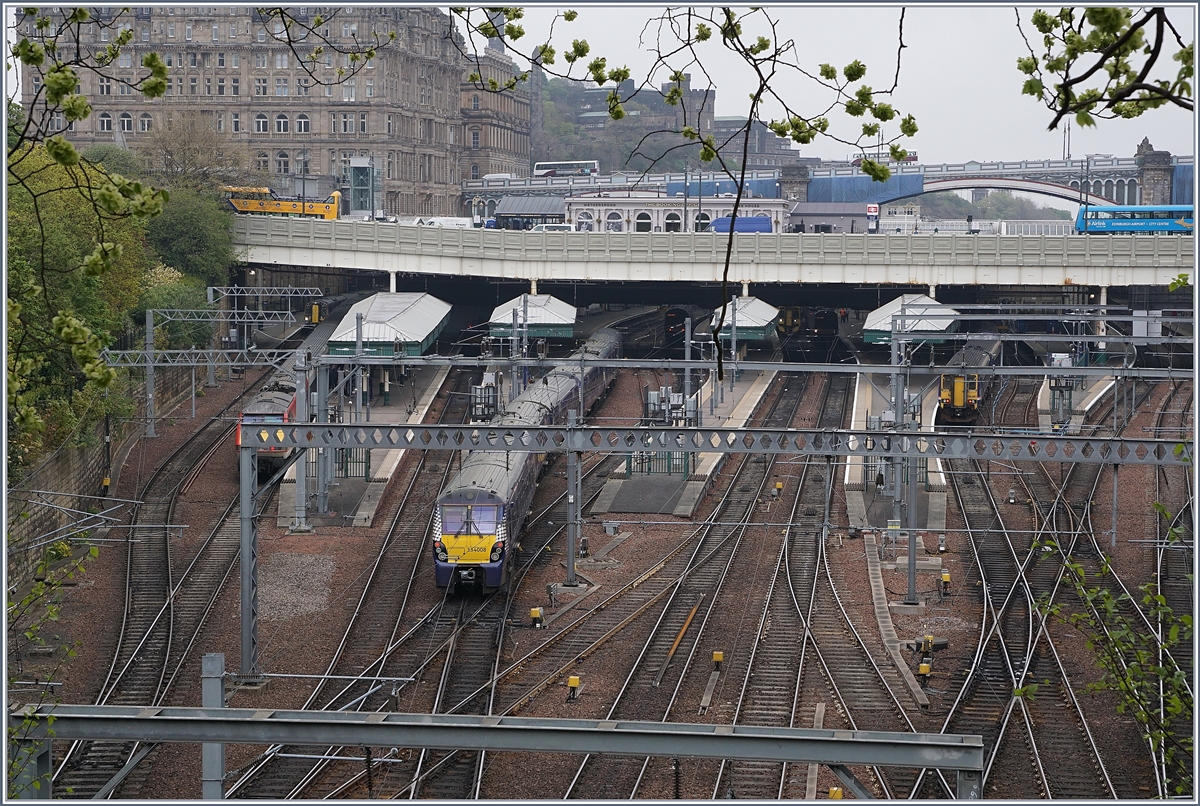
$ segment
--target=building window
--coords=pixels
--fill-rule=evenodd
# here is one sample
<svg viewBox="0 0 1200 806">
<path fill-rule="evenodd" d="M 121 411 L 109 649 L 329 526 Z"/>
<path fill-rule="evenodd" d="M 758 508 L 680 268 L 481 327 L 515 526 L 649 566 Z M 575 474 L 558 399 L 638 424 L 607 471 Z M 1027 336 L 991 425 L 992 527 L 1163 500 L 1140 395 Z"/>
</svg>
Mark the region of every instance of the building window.
<svg viewBox="0 0 1200 806">
<path fill-rule="evenodd" d="M 471 133 L 471 148 L 476 149 L 480 148 L 480 132 L 477 130 L 473 130 Z"/>
<path fill-rule="evenodd" d="M 352 101 L 356 100 L 355 79 L 351 78 L 346 80 L 343 84 L 343 101 Z"/>
<path fill-rule="evenodd" d="M 166 67 L 170 67 L 174 66 L 173 54 L 169 53 L 163 54 Z"/>
<path fill-rule="evenodd" d="M 254 96 L 267 96 L 267 78 L 254 78 Z"/>
<path fill-rule="evenodd" d="M 241 131 L 240 126 L 240 113 L 231 113 L 231 131 L 236 133 Z"/>
<path fill-rule="evenodd" d="M 268 61 L 268 54 L 264 52 L 256 52 L 254 55 L 254 68 L 266 68 Z"/>
<path fill-rule="evenodd" d="M 119 56 L 119 67 L 124 68 L 128 68 L 132 67 L 132 53 L 128 51 L 124 51 Z"/>
<path fill-rule="evenodd" d="M 479 96 L 476 94 L 472 95 L 471 102 L 471 107 L 473 111 L 478 111 L 480 108 L 480 103 Z"/>
<path fill-rule="evenodd" d="M 144 113 L 140 116 L 139 123 L 139 130 L 144 133 L 152 131 L 152 117 L 148 113 Z"/>
<path fill-rule="evenodd" d="M 365 78 L 365 97 L 369 98 L 374 96 L 374 82 L 372 78 Z"/>
<path fill-rule="evenodd" d="M 182 77 L 176 79 L 178 91 L 178 95 L 182 96 L 184 93 L 184 81 Z"/>
<path fill-rule="evenodd" d="M 276 78 L 275 87 L 275 96 L 288 96 L 288 78 Z"/>
<path fill-rule="evenodd" d="M 288 54 L 285 52 L 275 53 L 275 69 L 288 69 Z"/>
<path fill-rule="evenodd" d="M 350 162 L 354 155 L 354 151 L 342 151 L 340 154 L 341 172 L 342 178 L 349 178 Z"/>
<path fill-rule="evenodd" d="M 257 41 L 262 43 L 266 42 L 266 32 L 264 28 L 259 28 L 257 32 Z"/>
<path fill-rule="evenodd" d="M 359 116 L 359 134 L 365 134 L 368 132 L 368 113 L 362 112 Z"/>
<path fill-rule="evenodd" d="M 386 132 L 389 136 L 393 134 L 393 117 L 390 113 L 386 117 Z"/>
<path fill-rule="evenodd" d="M 223 77 L 219 77 L 217 81 L 217 96 L 224 96 L 226 93 L 226 79 Z"/>
<path fill-rule="evenodd" d="M 606 221 L 606 225 L 605 230 L 609 232 L 623 232 L 623 222 L 621 213 L 617 211 L 611 211 L 607 214 Z"/>
<path fill-rule="evenodd" d="M 145 42 L 149 42 L 150 38 L 150 29 L 147 27 L 141 27 L 141 41 Z"/>
<path fill-rule="evenodd" d="M 240 54 L 236 53 L 231 53 L 231 68 L 238 68 L 240 65 Z"/>
<path fill-rule="evenodd" d="M 480 178 L 480 170 L 478 164 L 472 164 L 470 167 L 471 180 L 476 180 Z"/>
<path fill-rule="evenodd" d="M 226 66 L 225 61 L 225 52 L 221 52 L 217 54 L 217 68 L 223 68 Z"/>
<path fill-rule="evenodd" d="M 289 130 L 289 118 L 283 114 L 277 116 L 275 123 L 275 129 L 276 133 L 287 133 Z"/>
<path fill-rule="evenodd" d="M 305 77 L 296 79 L 296 96 L 308 96 L 310 92 L 309 78 Z"/>
<path fill-rule="evenodd" d="M 128 113 L 121 113 L 120 118 L 120 130 L 123 132 L 133 132 L 133 125 L 132 116 Z"/>
<path fill-rule="evenodd" d="M 232 21 L 229 25 L 229 37 L 232 39 L 237 37 L 237 23 Z"/>
<path fill-rule="evenodd" d="M 197 53 L 193 52 L 189 54 L 190 67 L 195 69 L 198 65 L 198 58 Z"/>
<path fill-rule="evenodd" d="M 212 96 L 212 79 L 209 77 L 205 77 L 205 95 Z"/>
<path fill-rule="evenodd" d="M 341 113 L 341 132 L 346 134 L 354 132 L 354 120 L 353 113 Z"/>
<path fill-rule="evenodd" d="M 650 232 L 652 229 L 651 215 L 647 212 L 641 212 L 636 215 L 635 228 L 635 232 Z"/>
<path fill-rule="evenodd" d="M 388 152 L 386 164 L 386 179 L 393 179 L 394 163 L 394 152 Z"/>
<path fill-rule="evenodd" d="M 216 42 L 219 41 L 219 26 L 217 23 L 213 23 L 211 27 L 212 41 Z"/>
<path fill-rule="evenodd" d="M 255 118 L 255 133 L 268 133 L 268 120 L 265 114 L 259 113 Z"/>
<path fill-rule="evenodd" d="M 296 120 L 296 132 L 299 133 L 306 134 L 310 132 L 310 118 L 305 114 L 300 114 Z"/>
<path fill-rule="evenodd" d="M 128 84 L 122 82 L 118 84 L 118 91 L 120 95 L 133 95 L 133 88 Z"/>
<path fill-rule="evenodd" d="M 326 83 L 324 86 L 324 95 L 327 97 L 332 97 L 333 93 L 333 85 Z"/>
<path fill-rule="evenodd" d="M 258 170 L 265 172 L 269 167 L 269 155 L 265 152 L 258 152 L 256 163 Z"/>
<path fill-rule="evenodd" d="M 112 83 L 110 78 L 106 77 L 100 77 L 98 90 L 100 95 L 112 95 Z"/>
<path fill-rule="evenodd" d="M 109 35 L 108 28 L 102 25 L 100 29 L 100 38 L 101 42 L 105 42 L 109 41 Z"/>
<path fill-rule="evenodd" d="M 197 95 L 198 81 L 197 77 L 191 77 L 189 81 L 190 81 L 190 95 Z"/>
<path fill-rule="evenodd" d="M 231 80 L 231 94 L 234 96 L 240 96 L 240 91 L 239 78 L 233 77 Z"/>
<path fill-rule="evenodd" d="M 105 132 L 112 131 L 112 121 L 111 116 L 107 113 L 102 113 L 99 118 L 99 131 Z"/>
<path fill-rule="evenodd" d="M 192 26 L 189 22 L 185 26 L 184 38 L 189 42 L 192 38 Z"/>
<path fill-rule="evenodd" d="M 216 132 L 225 132 L 224 118 L 224 114 L 217 114 L 216 117 Z"/>
<path fill-rule="evenodd" d="M 289 156 L 287 152 L 280 151 L 276 156 L 276 173 L 281 174 L 289 174 Z"/>
</svg>

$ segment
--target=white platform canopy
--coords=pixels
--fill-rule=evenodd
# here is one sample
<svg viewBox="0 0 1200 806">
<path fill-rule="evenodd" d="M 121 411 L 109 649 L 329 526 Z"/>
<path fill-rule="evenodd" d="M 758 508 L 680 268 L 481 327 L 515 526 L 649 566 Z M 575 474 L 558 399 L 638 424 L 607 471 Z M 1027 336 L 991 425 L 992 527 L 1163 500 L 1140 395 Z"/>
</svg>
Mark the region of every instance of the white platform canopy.
<svg viewBox="0 0 1200 806">
<path fill-rule="evenodd" d="M 516 311 L 518 324 L 525 323 L 526 297 L 527 301 L 529 336 L 535 337 L 572 338 L 577 313 L 576 307 L 550 295 L 542 294 L 530 294 L 517 297 L 496 307 L 493 312 L 489 321 L 489 330 L 493 336 L 509 337 L 512 326 L 514 309 Z"/>
<path fill-rule="evenodd" d="M 863 328 L 863 335 L 865 343 L 885 343 L 891 340 L 893 316 L 901 313 L 902 306 L 905 315 L 900 332 L 920 331 L 949 331 L 955 323 L 954 317 L 958 314 L 957 310 L 939 303 L 931 297 L 919 294 L 905 294 L 868 313 Z"/>
<path fill-rule="evenodd" d="M 764 338 L 775 331 L 780 309 L 752 296 L 741 296 L 736 298 L 736 323 L 739 340 L 746 340 Z M 725 340 L 731 339 L 733 322 L 733 300 L 725 307 L 724 324 L 720 337 Z M 721 320 L 722 309 L 718 308 L 712 315 L 712 322 L 714 326 Z"/>
<path fill-rule="evenodd" d="M 334 354 L 352 353 L 355 347 L 357 314 L 363 314 L 362 337 L 365 346 L 376 350 L 386 345 L 395 350 L 395 345 L 401 345 L 399 352 L 409 355 L 420 355 L 436 337 L 444 326 L 453 306 L 425 292 L 406 292 L 398 293 L 380 292 L 357 303 L 348 311 L 329 341 L 329 353 Z"/>
</svg>

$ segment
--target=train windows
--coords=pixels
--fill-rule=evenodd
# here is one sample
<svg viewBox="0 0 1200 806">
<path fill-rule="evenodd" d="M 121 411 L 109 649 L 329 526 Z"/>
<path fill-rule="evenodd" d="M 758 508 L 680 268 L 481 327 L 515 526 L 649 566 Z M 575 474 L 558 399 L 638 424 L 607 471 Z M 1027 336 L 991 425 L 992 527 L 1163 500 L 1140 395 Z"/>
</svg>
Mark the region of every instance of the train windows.
<svg viewBox="0 0 1200 806">
<path fill-rule="evenodd" d="M 498 506 L 480 506 L 442 505 L 442 534 L 495 534 L 498 526 Z"/>
<path fill-rule="evenodd" d="M 459 506 L 443 505 L 442 510 L 442 531 L 446 534 L 457 534 L 463 532 L 466 519 L 467 519 L 467 506 Z"/>
</svg>

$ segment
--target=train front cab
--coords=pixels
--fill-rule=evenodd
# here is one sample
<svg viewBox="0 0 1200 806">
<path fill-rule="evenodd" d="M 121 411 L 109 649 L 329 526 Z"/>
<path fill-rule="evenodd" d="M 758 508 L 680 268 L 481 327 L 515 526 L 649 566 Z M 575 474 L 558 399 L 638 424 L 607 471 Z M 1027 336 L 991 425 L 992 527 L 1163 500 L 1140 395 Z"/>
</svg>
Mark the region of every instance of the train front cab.
<svg viewBox="0 0 1200 806">
<path fill-rule="evenodd" d="M 941 375 L 939 398 L 939 404 L 944 413 L 953 415 L 957 413 L 972 413 L 977 410 L 979 395 L 979 374 L 961 374 L 959 375 Z"/>
<path fill-rule="evenodd" d="M 498 501 L 484 504 L 472 504 L 452 502 L 438 504 L 435 516 L 433 550 L 436 585 L 441 588 L 474 588 L 488 591 L 500 588 L 507 580 L 507 558 L 508 550 L 504 506 Z"/>
</svg>

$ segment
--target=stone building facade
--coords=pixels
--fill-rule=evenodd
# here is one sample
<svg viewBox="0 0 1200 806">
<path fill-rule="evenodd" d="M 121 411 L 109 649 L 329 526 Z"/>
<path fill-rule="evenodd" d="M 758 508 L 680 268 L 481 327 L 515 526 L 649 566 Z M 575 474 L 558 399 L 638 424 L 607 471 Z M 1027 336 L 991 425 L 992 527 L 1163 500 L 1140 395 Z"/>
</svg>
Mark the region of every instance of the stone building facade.
<svg viewBox="0 0 1200 806">
<path fill-rule="evenodd" d="M 92 19 L 81 27 L 80 47 L 99 54 L 124 26 L 133 30 L 133 41 L 103 73 L 83 71 L 80 90 L 93 106 L 91 116 L 75 125 L 68 137 L 81 149 L 97 143 L 113 143 L 133 149 L 151 132 L 167 125 L 173 109 L 197 109 L 212 118 L 214 128 L 249 149 L 254 163 L 270 176 L 271 186 L 287 194 L 300 186 L 299 176 L 322 180 L 319 186 L 346 185 L 351 161 L 368 157 L 378 173 L 376 207 L 395 215 L 453 215 L 459 211 L 464 146 L 465 122 L 462 87 L 469 65 L 454 41 L 450 18 L 438 9 L 406 7 L 289 8 L 300 23 L 324 16 L 320 36 L 326 49 L 309 72 L 296 59 L 311 51 L 309 42 L 289 48 L 282 24 L 246 6 L 158 6 L 127 9 L 94 8 Z M 160 99 L 147 100 L 126 84 L 149 73 L 139 65 L 144 54 L 159 53 L 169 67 L 169 93 Z M 337 69 L 352 69 L 350 53 L 387 38 L 388 31 L 396 31 L 395 41 L 379 46 L 377 57 L 339 82 Z M 528 104 L 514 99 L 502 113 L 506 132 L 528 131 Z M 41 87 L 41 73 L 24 67 L 21 86 L 23 104 L 31 104 Z M 494 159 L 487 144 L 470 164 L 512 163 L 521 152 L 520 144 Z M 17 14 L 20 34 L 36 37 L 32 19 Z"/>
<path fill-rule="evenodd" d="M 514 177 L 530 176 L 530 142 L 531 120 L 530 90 L 527 83 L 520 83 L 511 91 L 495 92 L 484 89 L 492 79 L 501 86 L 520 71 L 505 51 L 502 40 L 492 38 L 486 48 L 466 70 L 461 88 L 461 101 L 464 133 L 460 155 L 460 174 L 464 180 L 479 179 L 487 175 L 508 174 Z M 465 77 L 477 72 L 480 77 L 480 83 L 466 81 Z"/>
</svg>

